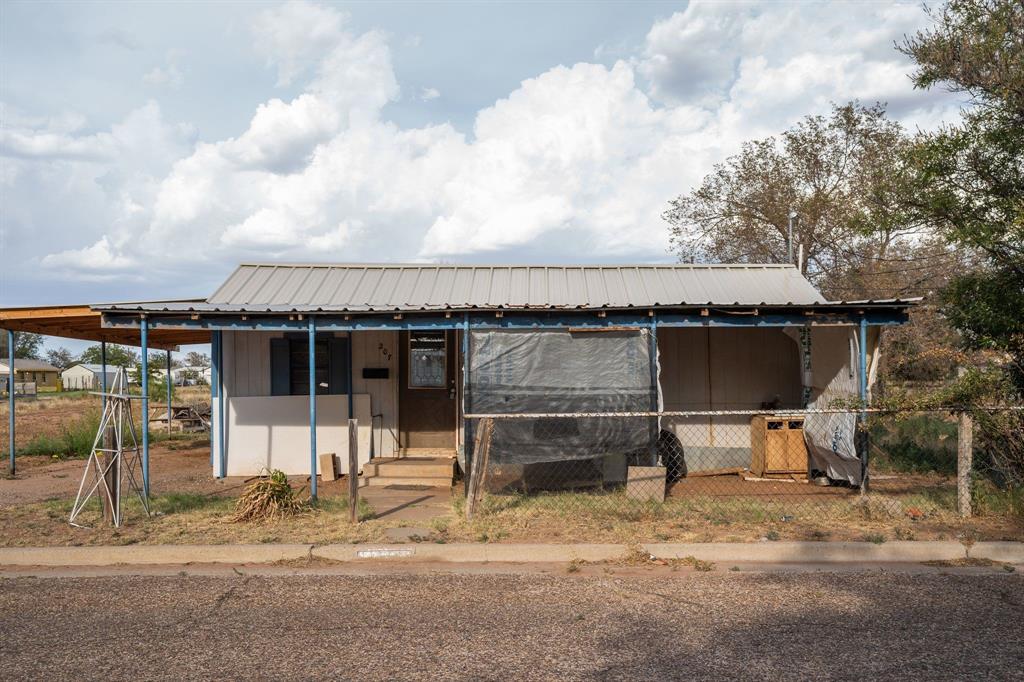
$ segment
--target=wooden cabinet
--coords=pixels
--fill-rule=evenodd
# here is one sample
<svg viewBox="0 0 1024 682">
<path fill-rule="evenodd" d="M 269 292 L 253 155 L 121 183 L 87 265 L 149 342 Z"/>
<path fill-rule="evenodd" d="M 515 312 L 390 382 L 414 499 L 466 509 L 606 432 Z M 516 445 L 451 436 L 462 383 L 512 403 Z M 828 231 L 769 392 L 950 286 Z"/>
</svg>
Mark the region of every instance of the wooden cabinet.
<svg viewBox="0 0 1024 682">
<path fill-rule="evenodd" d="M 802 416 L 773 416 L 759 415 L 752 418 L 751 425 L 751 449 L 752 455 L 751 472 L 758 477 L 806 477 L 808 473 L 808 454 L 803 433 L 804 421 Z"/>
</svg>

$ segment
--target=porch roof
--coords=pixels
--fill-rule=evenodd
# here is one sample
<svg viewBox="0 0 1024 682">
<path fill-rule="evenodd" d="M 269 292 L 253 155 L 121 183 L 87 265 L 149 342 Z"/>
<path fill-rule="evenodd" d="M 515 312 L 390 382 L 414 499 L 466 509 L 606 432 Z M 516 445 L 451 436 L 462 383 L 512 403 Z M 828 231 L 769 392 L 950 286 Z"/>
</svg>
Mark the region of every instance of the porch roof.
<svg viewBox="0 0 1024 682">
<path fill-rule="evenodd" d="M 141 346 L 139 329 L 110 328 L 102 327 L 102 314 L 90 306 L 84 305 L 29 306 L 0 308 L 0 328 L 19 332 L 30 332 L 67 338 L 99 342 L 103 341 L 134 346 Z M 180 345 L 209 343 L 211 333 L 205 329 L 154 329 L 148 332 L 148 346 L 152 348 L 175 350 Z M 144 305 L 158 305 L 163 302 L 148 302 Z M 109 305 L 129 305 L 125 304 L 104 304 Z"/>
<path fill-rule="evenodd" d="M 719 307 L 759 307 L 808 310 L 822 308 L 867 307 L 906 308 L 917 299 L 829 302 L 791 265 L 611 265 L 507 266 L 363 264 L 242 264 L 207 300 L 127 303 L 94 306 L 95 310 L 114 313 L 223 313 L 276 314 L 303 313 L 383 313 L 492 310 L 552 311 Z"/>
</svg>

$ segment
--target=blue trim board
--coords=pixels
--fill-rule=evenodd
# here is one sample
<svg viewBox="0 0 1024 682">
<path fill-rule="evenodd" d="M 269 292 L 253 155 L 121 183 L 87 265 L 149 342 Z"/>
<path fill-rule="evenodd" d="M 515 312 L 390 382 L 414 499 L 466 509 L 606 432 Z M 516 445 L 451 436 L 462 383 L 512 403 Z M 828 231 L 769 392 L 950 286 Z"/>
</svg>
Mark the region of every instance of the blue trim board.
<svg viewBox="0 0 1024 682">
<path fill-rule="evenodd" d="M 493 312 L 446 316 L 434 314 L 405 313 L 399 316 L 378 314 L 359 317 L 325 313 L 305 314 L 305 320 L 291 319 L 284 315 L 217 314 L 194 319 L 173 314 L 149 314 L 150 329 L 199 329 L 220 330 L 305 331 L 308 327 L 308 319 L 315 318 L 317 330 L 327 332 L 340 332 L 376 330 L 439 330 L 464 328 L 467 316 L 471 329 L 557 329 L 566 328 L 597 329 L 618 326 L 649 327 L 652 323 L 659 327 L 774 327 L 814 325 L 860 325 L 862 318 L 870 326 L 887 326 L 904 324 L 909 319 L 906 310 L 868 310 L 861 312 L 838 312 L 806 314 L 802 312 L 765 314 L 709 312 L 709 314 L 660 312 L 655 316 L 639 312 L 560 311 L 556 312 L 522 311 L 502 311 L 499 316 Z M 140 326 L 139 314 L 103 313 L 104 327 L 136 329 Z"/>
</svg>

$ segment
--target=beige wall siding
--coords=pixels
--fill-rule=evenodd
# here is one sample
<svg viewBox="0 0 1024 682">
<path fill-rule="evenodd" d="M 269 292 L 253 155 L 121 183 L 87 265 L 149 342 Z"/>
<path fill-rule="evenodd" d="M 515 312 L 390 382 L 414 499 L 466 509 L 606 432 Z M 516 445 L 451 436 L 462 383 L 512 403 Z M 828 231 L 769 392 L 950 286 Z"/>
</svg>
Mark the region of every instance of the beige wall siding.
<svg viewBox="0 0 1024 682">
<path fill-rule="evenodd" d="M 659 359 L 661 367 L 660 379 L 664 408 L 670 411 L 703 410 L 758 409 L 763 402 L 770 402 L 778 398 L 782 407 L 798 407 L 801 395 L 798 345 L 780 328 L 721 329 L 661 328 L 658 332 Z M 749 417 L 721 417 L 708 418 L 673 418 L 664 420 L 664 426 L 675 432 L 684 445 L 709 445 L 721 447 L 749 447 Z"/>
<path fill-rule="evenodd" d="M 398 333 L 389 331 L 355 332 L 352 336 L 352 382 L 354 395 L 367 394 L 370 398 L 370 413 L 382 415 L 373 422 L 373 456 L 394 456 L 397 447 L 398 401 Z M 270 340 L 284 336 L 284 332 L 242 331 L 225 331 L 222 336 L 223 352 L 224 398 L 230 402 L 234 398 L 271 397 Z M 362 374 L 363 367 L 388 367 L 389 379 L 363 379 Z M 230 471 L 234 470 L 230 462 L 232 450 L 230 426 L 226 435 Z M 244 439 L 236 432 L 236 443 L 241 444 Z M 348 335 L 342 332 L 336 335 L 343 337 Z M 244 427 L 234 424 L 236 430 Z"/>
<path fill-rule="evenodd" d="M 375 456 L 394 456 L 398 447 L 398 410 L 399 336 L 397 331 L 361 331 L 352 334 L 353 370 L 352 380 L 354 394 L 369 394 L 372 414 L 379 414 L 383 417 L 374 420 L 373 445 Z M 386 367 L 389 371 L 389 379 L 363 379 L 361 370 L 367 367 Z"/>
</svg>

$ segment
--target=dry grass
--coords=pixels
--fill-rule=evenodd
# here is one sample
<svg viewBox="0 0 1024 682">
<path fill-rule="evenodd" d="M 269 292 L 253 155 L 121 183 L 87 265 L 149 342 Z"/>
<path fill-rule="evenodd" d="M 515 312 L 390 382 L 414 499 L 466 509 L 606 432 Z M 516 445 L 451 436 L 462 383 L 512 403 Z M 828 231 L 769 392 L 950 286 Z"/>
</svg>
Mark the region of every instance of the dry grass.
<svg viewBox="0 0 1024 682">
<path fill-rule="evenodd" d="M 424 542 L 601 542 L 631 544 L 642 542 L 745 542 L 783 540 L 849 541 L 924 540 L 1024 540 L 1024 529 L 1014 516 L 989 514 L 962 522 L 955 514 L 934 512 L 920 517 L 882 513 L 889 506 L 871 501 L 844 507 L 843 513 L 823 513 L 823 507 L 810 506 L 798 513 L 771 505 L 699 506 L 690 498 L 671 498 L 665 503 L 616 506 L 586 494 L 568 494 L 505 497 L 491 496 L 483 498 L 483 512 L 471 521 L 465 521 L 463 491 L 454 489 L 450 512 L 417 524 L 432 528 Z M 155 517 L 145 518 L 134 502 L 128 504 L 126 525 L 119 530 L 100 526 L 90 530 L 75 529 L 66 524 L 72 498 L 0 508 L 0 546 L 131 544 L 205 544 L 290 542 L 318 544 L 386 541 L 386 530 L 411 524 L 407 521 L 374 517 L 374 510 L 360 497 L 360 524 L 348 524 L 346 497 L 323 497 L 310 512 L 257 523 L 231 523 L 239 490 L 206 494 L 186 493 L 160 495 L 154 498 Z"/>
<path fill-rule="evenodd" d="M 274 470 L 267 476 L 259 479 L 249 485 L 237 500 L 234 514 L 230 519 L 236 523 L 263 523 L 310 511 L 310 503 L 299 500 L 299 492 L 292 488 L 285 474 L 278 470 Z"/>
</svg>

